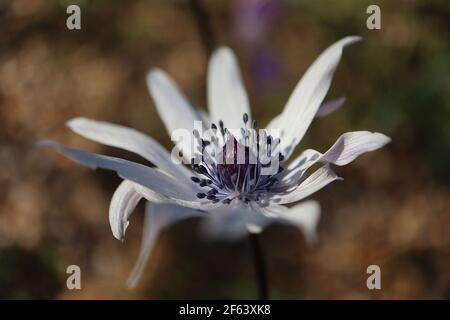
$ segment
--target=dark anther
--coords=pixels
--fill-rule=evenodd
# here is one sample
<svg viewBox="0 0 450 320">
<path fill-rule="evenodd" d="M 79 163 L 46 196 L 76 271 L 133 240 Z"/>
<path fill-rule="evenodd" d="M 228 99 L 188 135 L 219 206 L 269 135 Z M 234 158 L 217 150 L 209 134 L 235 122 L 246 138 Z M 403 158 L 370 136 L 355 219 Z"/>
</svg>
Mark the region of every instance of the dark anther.
<svg viewBox="0 0 450 320">
<path fill-rule="evenodd" d="M 202 193 L 197 193 L 197 195 L 196 196 L 201 199 L 206 197 L 206 194 Z"/>
<path fill-rule="evenodd" d="M 197 129 L 194 129 L 193 132 L 193 134 L 195 138 L 199 138 L 200 135 Z"/>
<path fill-rule="evenodd" d="M 222 203 L 227 204 L 231 203 L 231 199 L 227 198 L 223 200 Z"/>
<path fill-rule="evenodd" d="M 213 199 L 212 201 L 213 203 L 217 203 L 221 200 L 219 199 L 215 198 L 217 199 Z"/>
<path fill-rule="evenodd" d="M 205 197 L 209 200 L 213 200 L 216 199 L 215 195 L 207 195 L 207 197 Z"/>
<path fill-rule="evenodd" d="M 183 157 L 183 152 L 181 151 L 179 151 L 178 155 L 179 153 L 179 157 Z"/>
<path fill-rule="evenodd" d="M 248 122 L 249 118 L 247 113 L 244 113 L 243 116 L 243 122 L 246 124 Z"/>
<path fill-rule="evenodd" d="M 279 155 L 279 161 L 283 161 L 284 159 L 284 154 L 283 156 L 280 152 Z"/>
<path fill-rule="evenodd" d="M 215 130 L 213 131 L 217 130 L 217 126 L 213 123 L 211 125 L 212 130 Z"/>
<path fill-rule="evenodd" d="M 268 136 L 267 137 L 267 143 L 269 146 L 272 142 L 272 136 L 270 135 Z"/>
<path fill-rule="evenodd" d="M 198 183 L 200 182 L 200 179 L 194 176 L 192 176 L 191 179 L 193 182 Z"/>
<path fill-rule="evenodd" d="M 253 120 L 252 125 L 253 129 L 256 129 L 257 128 L 257 124 L 256 120 Z"/>
<path fill-rule="evenodd" d="M 219 192 L 215 189 L 212 189 L 208 191 L 207 194 L 208 195 L 214 195 L 218 193 Z"/>
<path fill-rule="evenodd" d="M 219 120 L 219 126 L 221 129 L 222 131 L 224 128 L 224 124 L 222 120 Z"/>
<path fill-rule="evenodd" d="M 284 169 L 281 165 L 278 170 L 278 173 L 281 173 Z"/>
<path fill-rule="evenodd" d="M 204 180 L 203 179 L 200 183 L 200 187 L 205 187 L 206 185 L 206 181 Z"/>
<path fill-rule="evenodd" d="M 264 168 L 266 168 L 270 167 L 272 162 L 270 161 L 267 163 L 263 163 L 260 165 Z"/>
</svg>

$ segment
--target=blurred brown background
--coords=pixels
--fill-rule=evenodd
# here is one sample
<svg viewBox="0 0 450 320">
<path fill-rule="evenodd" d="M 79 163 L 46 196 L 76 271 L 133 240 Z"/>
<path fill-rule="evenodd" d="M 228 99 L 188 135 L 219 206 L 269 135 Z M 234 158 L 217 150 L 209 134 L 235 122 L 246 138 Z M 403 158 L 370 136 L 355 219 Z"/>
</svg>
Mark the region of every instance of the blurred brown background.
<svg viewBox="0 0 450 320">
<path fill-rule="evenodd" d="M 198 235 L 197 221 L 182 222 L 162 234 L 138 288 L 127 290 L 124 284 L 137 256 L 142 228 L 142 206 L 134 213 L 124 244 L 112 238 L 107 216 L 110 198 L 120 180 L 113 173 L 86 169 L 52 152 L 34 147 L 37 140 L 49 138 L 77 148 L 135 159 L 131 154 L 83 140 L 64 127 L 65 121 L 78 115 L 126 125 L 148 133 L 168 147 L 171 143 L 149 97 L 144 81 L 146 70 L 157 66 L 167 71 L 197 106 L 205 107 L 207 50 L 208 41 L 202 41 L 198 26 L 205 32 L 204 17 L 197 19 L 189 1 L 15 0 L 0 2 L 0 298 L 120 298 L 255 298 L 256 294 L 250 248 L 246 240 L 236 243 L 207 243 Z M 314 247 L 307 246 L 301 233 L 294 228 L 274 226 L 263 233 L 262 239 L 268 265 L 271 298 L 375 299 L 450 298 L 450 201 L 449 196 L 450 164 L 450 58 L 449 33 L 450 9 L 448 1 L 259 1 L 204 1 L 202 6 L 207 13 L 215 44 L 231 46 L 238 54 L 251 100 L 254 117 L 262 126 L 280 111 L 301 75 L 317 56 L 336 40 L 351 34 L 363 35 L 364 41 L 346 49 L 328 97 L 347 96 L 346 106 L 325 118 L 315 120 L 299 149 L 310 147 L 325 151 L 342 132 L 366 129 L 385 133 L 394 139 L 390 146 L 364 156 L 347 166 L 335 169 L 345 179 L 313 195 L 322 203 L 322 216 L 319 226 L 320 243 Z M 82 9 L 82 30 L 72 32 L 66 28 L 66 6 L 77 3 Z M 380 265 L 382 272 L 382 290 L 369 291 L 366 287 L 366 267 L 372 264 Z M 66 266 L 78 264 L 82 270 L 82 291 L 66 289 Z M 381 6 L 382 29 L 371 31 L 366 28 L 366 9 L 371 3 Z"/>
</svg>

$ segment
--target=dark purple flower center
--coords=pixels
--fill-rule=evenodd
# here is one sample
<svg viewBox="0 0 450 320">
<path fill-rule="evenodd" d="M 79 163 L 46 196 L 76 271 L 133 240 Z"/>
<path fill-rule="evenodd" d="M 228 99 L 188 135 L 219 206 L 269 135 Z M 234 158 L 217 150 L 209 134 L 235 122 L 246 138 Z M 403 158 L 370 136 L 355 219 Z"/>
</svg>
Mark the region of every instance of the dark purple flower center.
<svg viewBox="0 0 450 320">
<path fill-rule="evenodd" d="M 231 134 L 224 126 L 223 122 L 219 121 L 219 131 L 216 125 L 212 123 L 211 128 L 215 135 L 206 140 L 201 137 L 198 131 L 194 131 L 194 136 L 199 142 L 198 152 L 191 160 L 193 170 L 199 175 L 191 177 L 192 181 L 209 190 L 205 192 L 198 193 L 197 197 L 201 199 L 205 198 L 215 203 L 221 201 L 226 204 L 237 198 L 248 203 L 252 201 L 263 201 L 277 181 L 277 176 L 283 169 L 280 165 L 284 158 L 282 154 L 276 151 L 280 141 L 279 139 L 275 139 L 265 131 L 260 134 L 256 129 L 256 124 L 254 120 L 250 129 L 247 125 L 249 119 L 248 114 L 243 114 L 244 127 L 237 133 Z"/>
<path fill-rule="evenodd" d="M 234 137 L 230 148 L 229 144 L 225 144 L 222 149 L 221 163 L 217 164 L 217 170 L 222 179 L 223 183 L 230 187 L 236 187 L 241 190 L 247 174 L 251 174 L 250 178 L 253 178 L 255 173 L 256 164 L 250 164 L 250 147 L 240 144 Z"/>
</svg>

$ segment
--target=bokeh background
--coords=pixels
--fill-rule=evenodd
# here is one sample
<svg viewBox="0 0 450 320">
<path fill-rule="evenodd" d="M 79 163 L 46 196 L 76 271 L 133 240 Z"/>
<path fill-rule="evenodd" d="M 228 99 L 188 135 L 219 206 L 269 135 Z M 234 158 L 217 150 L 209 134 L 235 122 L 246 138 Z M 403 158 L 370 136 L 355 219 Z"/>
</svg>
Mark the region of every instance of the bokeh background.
<svg viewBox="0 0 450 320">
<path fill-rule="evenodd" d="M 291 91 L 306 69 L 326 47 L 346 35 L 361 34 L 365 40 L 346 49 L 327 98 L 347 97 L 346 106 L 327 117 L 315 120 L 299 149 L 310 147 L 325 151 L 342 132 L 368 129 L 392 136 L 392 143 L 381 150 L 363 156 L 347 166 L 335 169 L 345 179 L 313 195 L 322 203 L 322 216 L 319 226 L 320 242 L 314 247 L 308 246 L 298 229 L 274 225 L 264 232 L 261 239 L 267 259 L 271 297 L 299 299 L 411 299 L 450 298 L 450 169 L 450 58 L 449 33 L 450 9 L 448 1 L 360 1 L 278 1 L 274 0 L 220 1 L 137 1 L 93 1 L 13 0 L 0 3 L 0 298 L 98 299 L 213 298 L 255 298 L 256 294 L 251 251 L 246 239 L 236 243 L 205 242 L 198 232 L 198 220 L 181 222 L 161 235 L 138 288 L 128 291 L 125 282 L 137 257 L 141 238 L 143 205 L 133 214 L 124 244 L 112 237 L 107 217 L 110 198 L 120 181 L 113 173 L 86 169 L 53 152 L 35 147 L 36 140 L 50 138 L 74 147 L 137 160 L 136 156 L 84 140 L 64 128 L 65 121 L 78 115 L 126 125 L 150 134 L 170 149 L 171 144 L 145 87 L 145 72 L 152 67 L 160 67 L 170 74 L 195 104 L 204 108 L 206 104 L 205 74 L 208 55 L 213 45 L 230 45 L 238 55 L 252 104 L 253 115 L 262 126 L 281 111 Z M 66 6 L 77 3 L 82 9 L 82 30 L 71 31 L 66 28 Z M 380 265 L 382 272 L 382 290 L 369 291 L 366 287 L 366 267 L 372 264 Z M 66 289 L 66 266 L 78 264 L 82 271 L 82 290 Z M 382 29 L 370 31 L 366 27 L 366 9 L 372 3 L 381 7 Z"/>
</svg>

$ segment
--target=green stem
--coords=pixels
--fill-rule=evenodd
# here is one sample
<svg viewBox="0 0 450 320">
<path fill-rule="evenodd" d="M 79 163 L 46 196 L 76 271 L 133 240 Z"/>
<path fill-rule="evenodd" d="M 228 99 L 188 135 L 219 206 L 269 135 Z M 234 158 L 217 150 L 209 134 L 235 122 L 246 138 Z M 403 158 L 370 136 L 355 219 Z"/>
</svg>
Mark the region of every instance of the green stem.
<svg viewBox="0 0 450 320">
<path fill-rule="evenodd" d="M 251 233 L 249 237 L 252 248 L 253 254 L 254 263 L 255 271 L 258 287 L 258 298 L 261 300 L 268 300 L 268 291 L 267 274 L 264 256 L 260 240 L 258 235 Z"/>
</svg>

